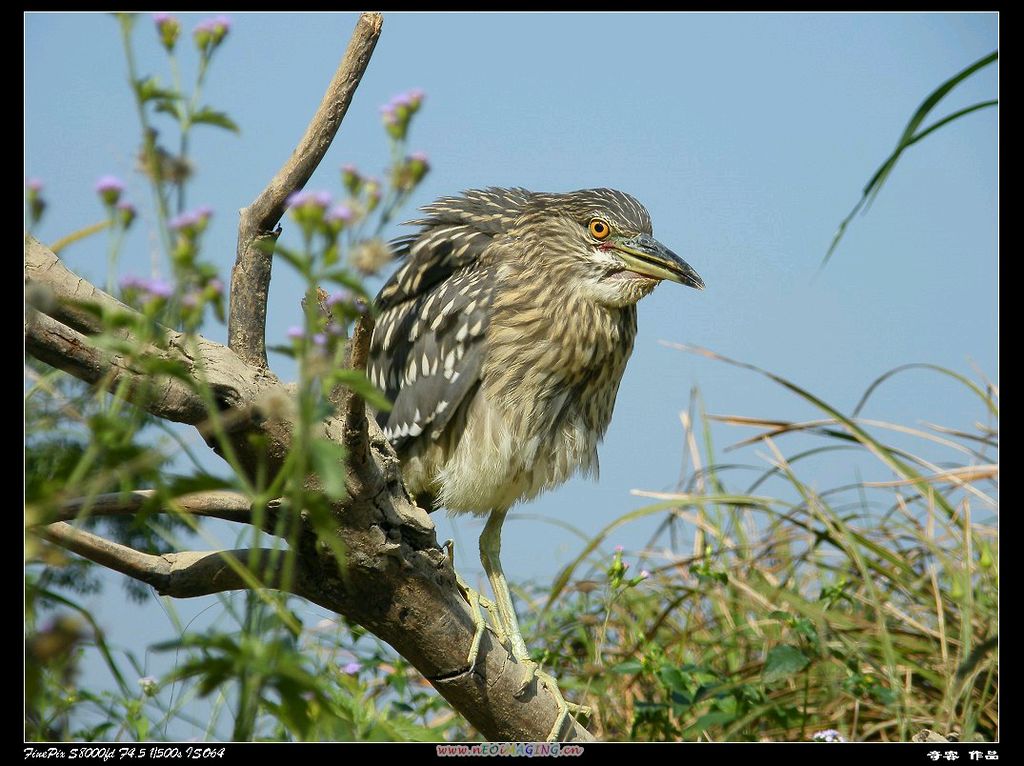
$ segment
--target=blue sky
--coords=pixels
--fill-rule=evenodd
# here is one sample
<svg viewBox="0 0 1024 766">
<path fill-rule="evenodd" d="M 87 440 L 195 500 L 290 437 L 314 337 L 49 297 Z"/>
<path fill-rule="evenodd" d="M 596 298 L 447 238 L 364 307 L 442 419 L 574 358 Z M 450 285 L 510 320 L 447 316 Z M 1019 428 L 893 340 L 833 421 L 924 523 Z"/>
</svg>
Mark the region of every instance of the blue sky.
<svg viewBox="0 0 1024 766">
<path fill-rule="evenodd" d="M 632 193 L 650 209 L 655 236 L 692 264 L 708 285 L 702 293 L 665 283 L 640 304 L 637 342 L 601 453 L 601 481 L 575 480 L 520 510 L 507 524 L 502 559 L 512 581 L 545 580 L 580 551 L 581 541 L 547 520 L 561 520 L 591 533 L 647 502 L 629 490 L 674 488 L 683 462 L 679 414 L 697 386 L 709 412 L 786 419 L 819 416 L 793 395 L 748 372 L 663 346 L 658 340 L 699 345 L 788 377 L 848 413 L 873 379 L 901 363 L 925 362 L 997 381 L 997 109 L 984 110 L 942 129 L 906 152 L 867 215 L 857 216 L 829 267 L 815 276 L 833 233 L 924 97 L 944 80 L 998 47 L 998 20 L 995 14 L 387 14 L 378 47 L 337 139 L 307 188 L 339 192 L 338 167 L 350 162 L 378 174 L 388 160 L 377 108 L 397 93 L 419 86 L 427 95 L 409 146 L 429 153 L 433 167 L 408 209 L 465 188 L 506 184 L 553 192 L 605 185 Z M 346 14 L 240 14 L 216 58 L 204 99 L 240 124 L 241 136 L 200 127 L 192 139 L 198 172 L 189 200 L 217 210 L 206 251 L 227 276 L 234 257 L 236 210 L 250 203 L 298 140 L 344 50 L 356 16 Z M 133 171 L 138 131 L 115 20 L 98 14 L 27 14 L 25 175 L 45 181 L 49 210 L 37 234 L 46 243 L 103 217 L 91 185 L 111 172 L 129 181 L 129 196 L 144 207 L 150 198 L 143 179 Z M 914 425 L 927 421 L 965 429 L 985 416 L 967 393 L 947 379 L 915 370 L 880 388 L 864 416 Z M 152 620 L 128 619 L 117 585 L 94 608 L 116 642 L 140 648 L 172 632 L 156 605 L 145 607 Z M 271 289 L 268 340 L 275 344 L 299 315 L 297 280 L 277 263 Z M 435 515 L 440 537 L 459 541 L 457 565 L 470 580 L 480 576 L 475 544 L 480 522 Z M 148 210 L 127 241 L 122 271 L 149 274 L 157 246 Z M 941 103 L 936 116 L 998 95 L 997 66 L 973 76 Z M 102 235 L 65 251 L 68 267 L 102 282 L 106 244 Z M 141 71 L 169 78 L 149 17 L 141 17 L 135 36 Z M 849 464 L 822 462 L 813 478 L 822 488 L 854 480 Z M 635 551 L 647 541 L 654 522 L 628 527 L 613 541 Z M 714 432 L 720 447 L 752 434 L 722 426 Z M 284 378 L 292 369 L 280 356 L 271 363 Z M 206 334 L 224 341 L 225 327 L 212 324 Z M 184 63 L 186 82 L 195 60 L 189 48 Z M 198 603 L 177 605 L 190 614 L 206 607 Z M 202 16 L 183 16 L 187 32 Z"/>
</svg>

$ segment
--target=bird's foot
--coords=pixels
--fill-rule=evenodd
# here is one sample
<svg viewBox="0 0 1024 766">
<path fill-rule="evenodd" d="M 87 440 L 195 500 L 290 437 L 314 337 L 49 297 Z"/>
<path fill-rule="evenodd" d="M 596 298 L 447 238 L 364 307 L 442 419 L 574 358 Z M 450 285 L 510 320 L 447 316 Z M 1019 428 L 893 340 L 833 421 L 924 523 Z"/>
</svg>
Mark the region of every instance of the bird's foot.
<svg viewBox="0 0 1024 766">
<path fill-rule="evenodd" d="M 541 670 L 539 665 L 529 657 L 517 658 L 517 662 L 523 666 L 527 675 L 519 690 L 513 695 L 518 699 L 525 694 L 535 681 L 540 685 L 546 687 L 556 700 L 559 709 L 558 716 L 547 738 L 548 742 L 558 741 L 567 720 L 571 719 L 573 715 L 583 715 L 589 717 L 592 713 L 592 709 L 588 706 L 580 705 L 565 700 L 558 686 L 557 680 L 551 675 Z"/>
<path fill-rule="evenodd" d="M 455 575 L 457 586 L 470 607 L 474 625 L 474 633 L 467 659 L 469 673 L 473 672 L 479 655 L 479 651 L 482 638 L 488 626 L 483 616 L 481 607 L 486 608 L 493 618 L 493 604 L 468 585 L 455 570 L 454 563 L 454 541 L 449 539 L 442 547 L 446 552 Z"/>
</svg>

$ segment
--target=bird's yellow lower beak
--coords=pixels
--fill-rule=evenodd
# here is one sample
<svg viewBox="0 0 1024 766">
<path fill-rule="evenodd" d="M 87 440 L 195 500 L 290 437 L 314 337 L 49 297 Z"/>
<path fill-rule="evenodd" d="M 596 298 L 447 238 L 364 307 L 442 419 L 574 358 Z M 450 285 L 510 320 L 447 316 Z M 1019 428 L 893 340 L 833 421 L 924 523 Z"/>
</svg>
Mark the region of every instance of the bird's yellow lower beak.
<svg viewBox="0 0 1024 766">
<path fill-rule="evenodd" d="M 689 264 L 655 239 L 647 235 L 638 235 L 634 237 L 617 241 L 610 244 L 631 271 L 658 279 L 665 279 L 702 290 L 705 286 L 703 280 Z"/>
</svg>

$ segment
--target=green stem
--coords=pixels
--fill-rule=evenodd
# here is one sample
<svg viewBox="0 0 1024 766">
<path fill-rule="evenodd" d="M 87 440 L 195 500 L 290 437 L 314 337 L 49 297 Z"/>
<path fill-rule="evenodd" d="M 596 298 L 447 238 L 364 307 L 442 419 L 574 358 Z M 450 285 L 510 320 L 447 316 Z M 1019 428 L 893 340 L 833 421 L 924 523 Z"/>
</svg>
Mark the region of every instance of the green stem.
<svg viewBox="0 0 1024 766">
<path fill-rule="evenodd" d="M 158 228 L 162 245 L 167 255 L 171 255 L 171 245 L 167 224 L 170 218 L 165 197 L 163 191 L 159 160 L 156 156 L 155 138 L 147 118 L 144 104 L 139 95 L 138 77 L 131 40 L 132 19 L 122 16 L 118 18 L 121 23 L 122 39 L 128 72 L 130 88 L 135 102 L 138 118 L 143 131 L 142 149 L 144 162 L 151 170 L 150 180 L 158 215 Z"/>
</svg>

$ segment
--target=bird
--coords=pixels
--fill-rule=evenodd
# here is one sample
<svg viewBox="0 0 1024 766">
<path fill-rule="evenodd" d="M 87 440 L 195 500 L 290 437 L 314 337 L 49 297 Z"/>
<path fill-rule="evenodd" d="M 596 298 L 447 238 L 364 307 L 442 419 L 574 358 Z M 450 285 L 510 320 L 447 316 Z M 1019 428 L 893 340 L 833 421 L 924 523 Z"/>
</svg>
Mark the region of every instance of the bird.
<svg viewBox="0 0 1024 766">
<path fill-rule="evenodd" d="M 529 656 L 500 561 L 501 527 L 510 509 L 578 475 L 598 474 L 597 446 L 609 426 L 619 385 L 637 333 L 637 303 L 664 279 L 701 290 L 705 283 L 689 264 L 653 237 L 650 213 L 634 196 L 610 188 L 593 188 L 564 193 L 532 192 L 522 188 L 489 187 L 443 197 L 421 208 L 424 217 L 408 222 L 418 230 L 391 242 L 399 267 L 376 297 L 377 317 L 367 356 L 367 375 L 393 406 L 377 414 L 378 422 L 399 457 L 406 487 L 424 508 L 487 517 L 479 542 L 481 562 L 493 592 L 492 628 L 528 672 L 520 693 L 537 677 L 549 681 Z M 477 596 L 460 582 L 475 611 L 476 631 L 468 659 L 472 671 L 484 629 Z M 561 729 L 568 706 L 554 686 L 562 713 L 550 739 Z"/>
</svg>

